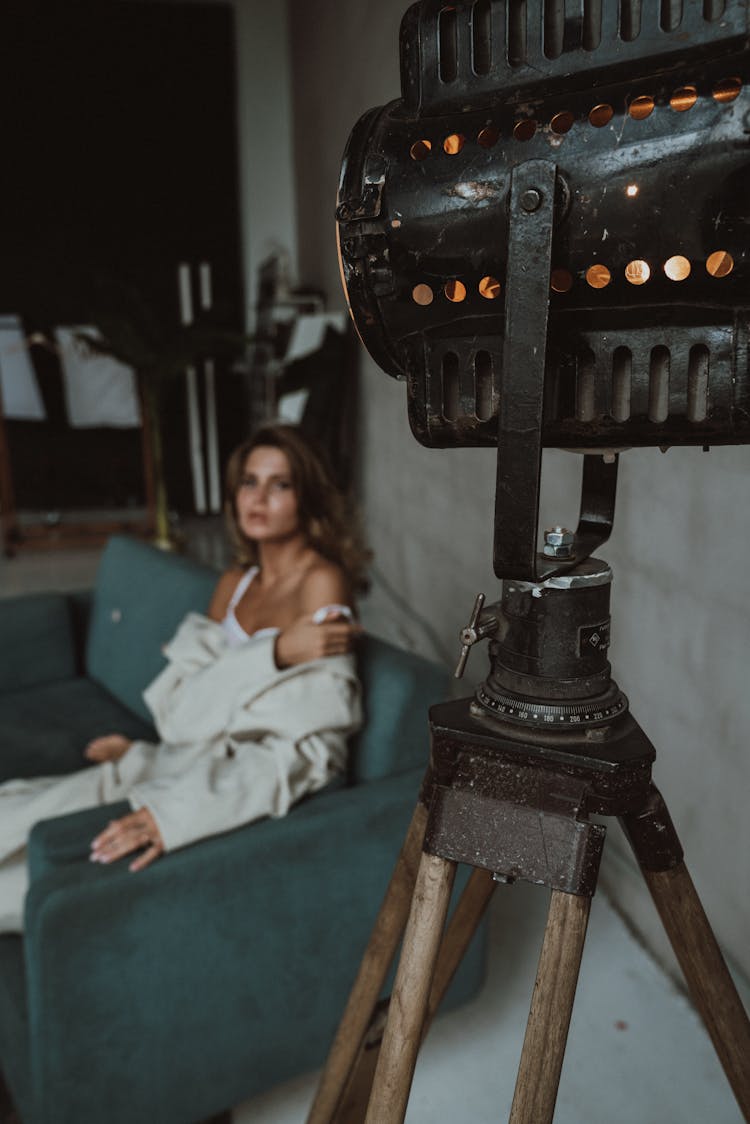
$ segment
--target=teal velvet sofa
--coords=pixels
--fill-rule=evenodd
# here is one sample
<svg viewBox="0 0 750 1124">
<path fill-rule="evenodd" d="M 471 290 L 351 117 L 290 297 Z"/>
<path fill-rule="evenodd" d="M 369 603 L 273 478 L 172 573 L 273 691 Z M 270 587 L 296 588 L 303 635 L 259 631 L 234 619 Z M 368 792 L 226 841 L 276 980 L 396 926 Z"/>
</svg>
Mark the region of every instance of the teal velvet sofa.
<svg viewBox="0 0 750 1124">
<path fill-rule="evenodd" d="M 284 819 L 262 821 L 164 856 L 146 870 L 132 875 L 125 860 L 108 868 L 87 861 L 90 840 L 108 820 L 129 810 L 125 804 L 87 810 L 37 824 L 31 835 L 24 936 L 0 936 L 0 1067 L 23 1124 L 192 1124 L 323 1062 L 414 806 L 428 753 L 427 706 L 444 695 L 448 679 L 441 668 L 372 637 L 364 637 L 358 652 L 367 720 L 363 731 L 352 741 L 348 779 L 303 801 Z M 0 779 L 67 772 L 86 765 L 80 753 L 88 738 L 107 731 L 154 737 L 140 692 L 163 665 L 161 647 L 188 609 L 204 611 L 216 578 L 214 571 L 123 537 L 115 537 L 104 551 L 95 588 L 89 595 L 47 594 L 0 600 Z M 484 933 L 481 929 L 454 982 L 449 1000 L 454 1005 L 475 993 L 484 977 Z"/>
</svg>

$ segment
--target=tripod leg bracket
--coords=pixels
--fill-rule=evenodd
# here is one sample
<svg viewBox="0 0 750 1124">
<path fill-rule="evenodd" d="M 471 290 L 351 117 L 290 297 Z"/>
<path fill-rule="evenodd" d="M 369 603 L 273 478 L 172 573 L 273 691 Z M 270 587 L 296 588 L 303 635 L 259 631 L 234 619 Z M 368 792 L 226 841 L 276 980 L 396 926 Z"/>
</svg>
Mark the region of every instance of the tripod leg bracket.
<svg viewBox="0 0 750 1124">
<path fill-rule="evenodd" d="M 683 861 L 683 851 L 672 821 L 661 794 L 655 786 L 651 784 L 648 794 L 641 808 L 620 818 L 621 825 L 643 871 L 662 872 L 676 867 Z"/>
<path fill-rule="evenodd" d="M 435 786 L 425 839 L 425 850 L 451 860 L 485 868 L 505 879 L 519 878 L 568 893 L 589 897 L 594 894 L 606 830 L 604 826 L 575 818 L 574 812 L 553 811 L 537 805 L 522 805 L 469 791 Z"/>
</svg>

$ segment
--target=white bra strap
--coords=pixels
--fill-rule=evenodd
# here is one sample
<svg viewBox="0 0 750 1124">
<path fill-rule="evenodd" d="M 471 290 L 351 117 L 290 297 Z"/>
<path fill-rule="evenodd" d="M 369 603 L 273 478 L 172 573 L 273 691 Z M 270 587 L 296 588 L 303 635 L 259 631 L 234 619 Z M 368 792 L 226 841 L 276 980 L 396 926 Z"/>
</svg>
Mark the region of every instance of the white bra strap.
<svg viewBox="0 0 750 1124">
<path fill-rule="evenodd" d="M 239 601 L 258 572 L 258 566 L 252 566 L 241 576 L 234 590 L 226 611 L 233 611 Z"/>
</svg>

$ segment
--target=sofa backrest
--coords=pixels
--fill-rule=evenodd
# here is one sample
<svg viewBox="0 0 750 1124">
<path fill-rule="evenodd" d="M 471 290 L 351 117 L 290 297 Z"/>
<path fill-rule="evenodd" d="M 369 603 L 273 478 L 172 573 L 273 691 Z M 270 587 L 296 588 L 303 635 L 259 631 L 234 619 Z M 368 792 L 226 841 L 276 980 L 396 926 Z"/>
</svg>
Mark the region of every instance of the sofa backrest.
<svg viewBox="0 0 750 1124">
<path fill-rule="evenodd" d="M 426 767 L 429 755 L 428 707 L 446 698 L 450 677 L 444 667 L 368 634 L 358 644 L 358 669 L 362 684 L 365 718 L 363 729 L 352 741 L 350 752 L 350 779 L 354 783 L 375 779 L 419 767 Z"/>
<path fill-rule="evenodd" d="M 218 573 L 182 555 L 164 552 L 135 539 L 117 535 L 109 540 L 101 559 L 93 598 L 86 653 L 86 673 L 136 714 L 151 719 L 141 693 L 166 664 L 161 650 L 188 611 L 206 612 Z M 450 676 L 444 668 L 368 634 L 358 644 L 358 668 L 363 687 L 365 726 L 351 742 L 349 778 L 354 784 L 426 765 L 429 747 L 427 707 L 445 697 Z"/>
<path fill-rule="evenodd" d="M 142 699 L 142 691 L 165 666 L 162 647 L 172 636 L 183 617 L 190 611 L 206 612 L 218 575 L 216 571 L 181 555 L 159 550 L 141 541 L 123 536 L 114 536 L 109 541 L 102 555 L 94 591 L 86 652 L 86 673 L 135 713 L 148 720 L 150 715 Z"/>
</svg>

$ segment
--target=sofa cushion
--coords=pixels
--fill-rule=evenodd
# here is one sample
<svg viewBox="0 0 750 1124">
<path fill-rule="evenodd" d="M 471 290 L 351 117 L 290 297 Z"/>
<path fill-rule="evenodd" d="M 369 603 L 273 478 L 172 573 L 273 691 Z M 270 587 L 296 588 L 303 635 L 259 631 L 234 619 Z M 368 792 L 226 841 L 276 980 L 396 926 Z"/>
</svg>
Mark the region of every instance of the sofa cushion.
<svg viewBox="0 0 750 1124">
<path fill-rule="evenodd" d="M 81 754 L 89 739 L 102 734 L 117 732 L 132 738 L 156 739 L 153 728 L 131 712 L 99 686 L 83 677 L 0 695 L 0 781 L 22 777 L 60 774 L 83 768 L 87 763 Z"/>
<path fill-rule="evenodd" d="M 352 741 L 350 753 L 350 778 L 353 783 L 377 779 L 418 767 L 427 767 L 429 755 L 428 705 L 445 699 L 450 679 L 446 669 L 419 656 L 401 649 L 368 634 L 359 647 L 358 669 L 363 688 L 365 724 L 361 733 Z"/>
<path fill-rule="evenodd" d="M 161 551 L 138 540 L 117 536 L 109 540 L 101 559 L 94 593 L 86 656 L 87 674 L 127 707 L 148 722 L 149 713 L 142 699 L 142 691 L 165 666 L 161 648 L 172 636 L 183 617 L 190 611 L 206 612 L 218 575 L 215 571 L 180 555 Z"/>
<path fill-rule="evenodd" d="M 33 594 L 0 600 L 0 693 L 33 685 L 69 678 L 76 674 L 73 624 L 68 600 L 63 594 Z"/>
</svg>

